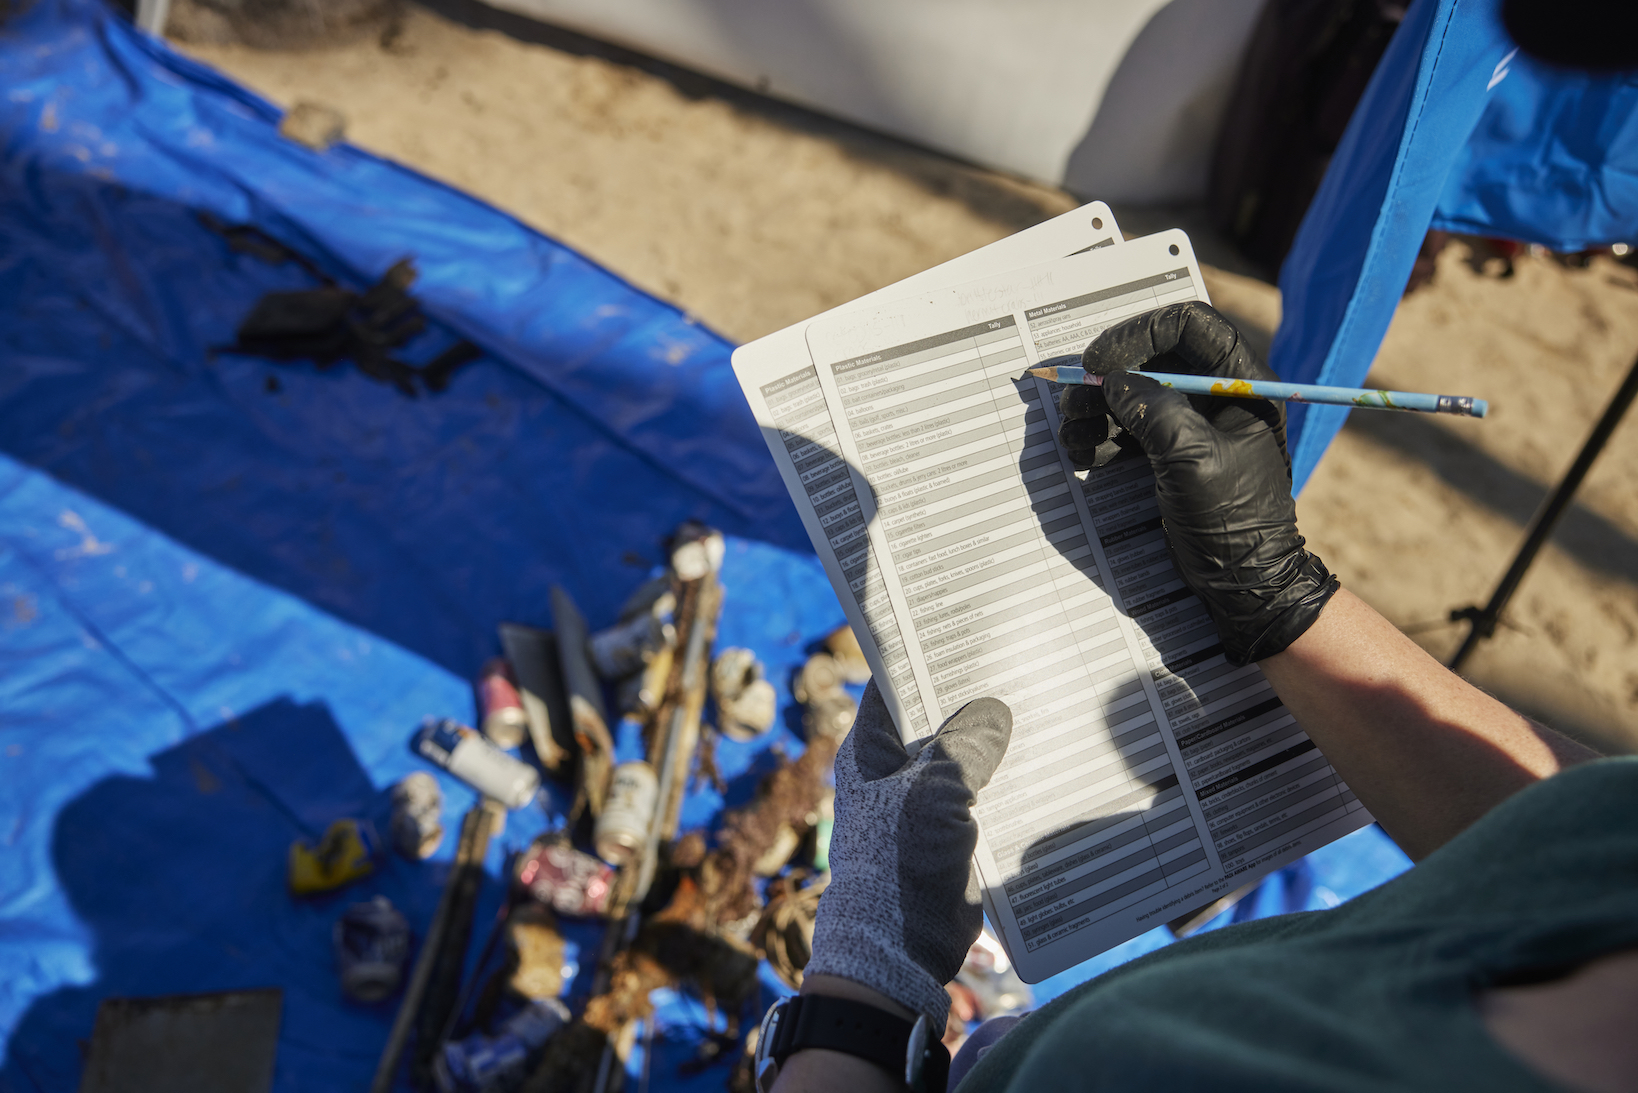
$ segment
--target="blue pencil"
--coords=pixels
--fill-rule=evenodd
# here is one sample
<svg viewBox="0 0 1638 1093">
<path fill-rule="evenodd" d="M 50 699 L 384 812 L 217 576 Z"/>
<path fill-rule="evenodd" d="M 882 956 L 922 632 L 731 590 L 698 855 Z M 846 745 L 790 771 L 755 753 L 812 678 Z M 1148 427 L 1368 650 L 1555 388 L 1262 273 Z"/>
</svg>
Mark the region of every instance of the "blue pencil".
<svg viewBox="0 0 1638 1093">
<path fill-rule="evenodd" d="M 1488 406 L 1486 400 L 1469 397 L 1291 383 L 1275 381 L 1226 379 L 1217 377 L 1158 372 L 1137 372 L 1159 383 L 1189 395 L 1210 395 L 1338 405 L 1366 408 L 1448 414 L 1481 418 L 1486 416 Z M 1040 367 L 1028 370 L 1030 375 L 1060 383 L 1101 385 L 1104 376 L 1086 373 L 1079 363 L 1082 358 L 1078 355 L 1051 358 Z"/>
</svg>

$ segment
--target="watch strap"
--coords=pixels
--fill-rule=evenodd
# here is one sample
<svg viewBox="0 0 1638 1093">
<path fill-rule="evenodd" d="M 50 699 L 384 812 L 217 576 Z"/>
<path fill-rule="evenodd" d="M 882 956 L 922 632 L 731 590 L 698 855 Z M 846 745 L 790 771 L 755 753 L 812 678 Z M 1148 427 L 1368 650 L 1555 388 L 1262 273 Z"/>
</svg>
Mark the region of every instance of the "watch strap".
<svg viewBox="0 0 1638 1093">
<path fill-rule="evenodd" d="M 852 1055 L 884 1069 L 901 1081 L 905 1080 L 908 1051 L 915 1023 L 865 1003 L 819 995 L 797 995 L 788 1001 L 774 1031 L 767 1054 L 782 1066 L 788 1055 L 803 1049 L 826 1049 Z M 950 1059 L 939 1029 L 937 1038 L 929 1034 L 922 1061 L 920 1090 L 930 1093 L 943 1093 L 947 1083 Z"/>
</svg>

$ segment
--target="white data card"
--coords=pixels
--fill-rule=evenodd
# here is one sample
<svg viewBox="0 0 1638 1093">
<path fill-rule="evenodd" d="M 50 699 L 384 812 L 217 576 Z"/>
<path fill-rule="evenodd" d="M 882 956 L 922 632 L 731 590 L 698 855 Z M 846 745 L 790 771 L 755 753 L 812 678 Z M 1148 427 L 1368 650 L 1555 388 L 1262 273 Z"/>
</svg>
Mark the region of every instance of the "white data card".
<svg viewBox="0 0 1638 1093">
<path fill-rule="evenodd" d="M 1227 665 L 1211 620 L 1169 563 L 1146 460 L 1128 458 L 1079 479 L 1056 443 L 1057 415 L 1049 384 L 1019 376 L 1042 358 L 1077 350 L 1113 322 L 1172 302 L 1207 298 L 1187 236 L 1175 230 L 954 286 L 927 288 L 827 314 L 805 325 L 808 354 L 734 360 L 742 385 L 856 629 L 862 619 L 878 680 L 906 741 L 921 738 L 967 701 L 987 694 L 1007 701 L 1015 716 L 1008 756 L 975 806 L 981 834 L 976 856 L 989 912 L 1023 978 L 1033 983 L 1197 908 L 1371 821 L 1256 669 Z"/>
<path fill-rule="evenodd" d="M 867 577 L 877 569 L 857 506 L 838 517 L 835 501 L 852 497 L 846 466 L 826 443 L 829 418 L 804 335 L 810 324 L 911 296 L 928 293 L 1000 272 L 1035 266 L 1059 257 L 1117 245 L 1124 240 L 1112 212 L 1104 202 L 1093 202 L 746 345 L 733 352 L 733 364 L 806 527 L 877 680 L 905 679 L 903 646 L 890 620 L 884 620 L 879 632 L 868 624 L 859 603 Z M 890 682 L 881 690 L 898 726 L 912 738 L 929 734 L 933 727 L 911 688 L 903 688 L 914 704 L 903 708 L 898 700 L 899 689 Z M 839 519 L 850 519 L 856 533 L 842 543 L 851 555 L 845 570 L 832 545 Z M 780 410 L 777 424 L 767 418 L 762 388 L 772 388 Z M 784 447 L 783 434 L 813 442 L 814 446 L 795 454 Z M 870 592 L 879 596 L 879 577 Z"/>
</svg>

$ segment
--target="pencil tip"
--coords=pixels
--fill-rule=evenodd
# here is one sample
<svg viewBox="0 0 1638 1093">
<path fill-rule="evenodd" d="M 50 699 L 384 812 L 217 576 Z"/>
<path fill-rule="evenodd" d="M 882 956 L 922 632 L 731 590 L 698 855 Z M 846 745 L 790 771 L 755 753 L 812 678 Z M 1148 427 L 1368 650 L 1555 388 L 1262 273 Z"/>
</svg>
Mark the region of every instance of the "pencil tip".
<svg viewBox="0 0 1638 1093">
<path fill-rule="evenodd" d="M 1027 370 L 1027 375 L 1048 380 L 1056 380 L 1058 371 L 1056 367 L 1041 367 Z"/>
</svg>

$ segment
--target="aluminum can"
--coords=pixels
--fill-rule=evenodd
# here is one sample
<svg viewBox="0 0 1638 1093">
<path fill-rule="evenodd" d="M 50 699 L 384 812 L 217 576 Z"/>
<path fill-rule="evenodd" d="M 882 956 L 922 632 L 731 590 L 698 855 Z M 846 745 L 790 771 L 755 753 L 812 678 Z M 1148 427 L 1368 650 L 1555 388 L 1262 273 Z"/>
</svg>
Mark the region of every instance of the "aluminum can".
<svg viewBox="0 0 1638 1093">
<path fill-rule="evenodd" d="M 645 846 L 658 802 L 658 780 L 653 768 L 642 760 L 622 764 L 614 770 L 607 799 L 594 829 L 594 846 L 599 856 L 611 864 L 618 866 L 625 864 L 639 854 Z"/>
<path fill-rule="evenodd" d="M 602 915 L 608 905 L 615 881 L 614 869 L 597 858 L 574 849 L 565 842 L 543 841 L 535 844 L 519 862 L 517 869 L 518 884 L 536 900 L 569 917 L 592 917 Z"/>
<path fill-rule="evenodd" d="M 508 661 L 497 657 L 488 662 L 481 673 L 477 688 L 484 734 L 501 748 L 516 748 L 523 742 L 527 731 L 528 719 L 519 694 L 512 669 Z"/>
<path fill-rule="evenodd" d="M 439 719 L 428 717 L 413 742 L 417 753 L 445 769 L 481 793 L 508 808 L 519 808 L 531 801 L 539 789 L 539 775 L 531 766 L 507 754 L 479 733 L 448 718 Z"/>
</svg>

